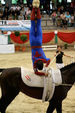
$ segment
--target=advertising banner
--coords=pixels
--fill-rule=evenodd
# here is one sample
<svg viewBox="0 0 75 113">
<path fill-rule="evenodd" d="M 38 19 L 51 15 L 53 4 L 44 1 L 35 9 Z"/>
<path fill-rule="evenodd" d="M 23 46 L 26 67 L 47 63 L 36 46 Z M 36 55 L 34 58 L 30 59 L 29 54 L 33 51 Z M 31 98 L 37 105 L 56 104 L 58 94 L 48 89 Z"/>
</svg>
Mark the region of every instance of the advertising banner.
<svg viewBox="0 0 75 113">
<path fill-rule="evenodd" d="M 0 30 L 5 31 L 29 31 L 30 27 L 31 27 L 31 23 L 30 20 L 0 20 Z"/>
</svg>

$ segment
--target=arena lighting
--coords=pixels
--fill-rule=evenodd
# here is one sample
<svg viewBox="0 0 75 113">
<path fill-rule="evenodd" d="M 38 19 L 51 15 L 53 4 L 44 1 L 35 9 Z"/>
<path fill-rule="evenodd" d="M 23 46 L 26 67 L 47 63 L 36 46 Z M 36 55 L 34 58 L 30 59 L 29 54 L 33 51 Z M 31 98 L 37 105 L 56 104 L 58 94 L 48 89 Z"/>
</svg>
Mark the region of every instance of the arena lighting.
<svg viewBox="0 0 75 113">
<path fill-rule="evenodd" d="M 56 34 L 59 32 L 56 30 L 53 32 Z"/>
<path fill-rule="evenodd" d="M 67 2 L 71 2 L 73 0 L 67 0 Z"/>
<path fill-rule="evenodd" d="M 63 0 L 59 0 L 60 4 L 62 1 Z"/>
<path fill-rule="evenodd" d="M 12 0 L 12 4 L 16 4 L 20 1 L 17 0 Z M 24 5 L 26 3 L 28 2 L 25 0 L 23 0 Z"/>
<path fill-rule="evenodd" d="M 1 4 L 5 4 L 5 1 L 4 0 L 0 0 Z"/>
</svg>

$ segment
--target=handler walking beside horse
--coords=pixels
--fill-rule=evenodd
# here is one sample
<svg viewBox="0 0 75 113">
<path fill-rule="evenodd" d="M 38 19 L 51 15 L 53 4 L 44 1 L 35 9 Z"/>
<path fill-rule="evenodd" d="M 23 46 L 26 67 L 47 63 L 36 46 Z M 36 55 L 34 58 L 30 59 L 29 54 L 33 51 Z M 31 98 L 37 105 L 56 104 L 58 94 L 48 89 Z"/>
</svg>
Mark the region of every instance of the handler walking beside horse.
<svg viewBox="0 0 75 113">
<path fill-rule="evenodd" d="M 55 54 L 56 58 L 56 65 L 57 69 L 60 69 L 64 67 L 63 59 L 63 55 L 64 56 L 72 58 L 75 58 L 69 55 L 66 55 L 62 50 L 62 46 L 57 46 L 57 50 Z"/>
</svg>

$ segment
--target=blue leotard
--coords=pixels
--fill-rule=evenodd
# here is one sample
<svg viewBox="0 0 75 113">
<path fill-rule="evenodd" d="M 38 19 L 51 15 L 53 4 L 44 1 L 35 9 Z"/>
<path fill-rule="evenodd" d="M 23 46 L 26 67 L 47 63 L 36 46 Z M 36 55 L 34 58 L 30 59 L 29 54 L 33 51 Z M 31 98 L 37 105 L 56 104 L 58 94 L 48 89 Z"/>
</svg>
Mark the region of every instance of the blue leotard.
<svg viewBox="0 0 75 113">
<path fill-rule="evenodd" d="M 42 48 L 42 32 L 41 23 L 41 19 L 37 19 L 37 25 L 34 20 L 31 20 L 31 25 L 30 34 L 29 38 L 30 36 L 30 43 L 32 50 L 32 56 L 33 66 L 35 62 L 41 59 L 41 60 L 45 60 L 47 62 L 51 60 L 48 58 L 47 59 Z M 37 28 L 37 32 L 36 30 Z"/>
</svg>

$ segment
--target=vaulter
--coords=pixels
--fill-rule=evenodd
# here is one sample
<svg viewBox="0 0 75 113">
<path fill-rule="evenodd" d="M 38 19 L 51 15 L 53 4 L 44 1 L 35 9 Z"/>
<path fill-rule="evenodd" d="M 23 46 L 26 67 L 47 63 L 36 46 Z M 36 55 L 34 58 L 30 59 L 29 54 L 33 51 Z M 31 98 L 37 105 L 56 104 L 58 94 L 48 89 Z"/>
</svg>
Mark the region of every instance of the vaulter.
<svg viewBox="0 0 75 113">
<path fill-rule="evenodd" d="M 47 76 L 49 74 L 42 72 L 41 71 L 43 68 L 45 63 L 45 67 L 47 67 L 49 65 L 50 61 L 50 60 L 48 57 L 47 59 L 42 48 L 42 35 L 41 20 L 41 16 L 39 7 L 40 3 L 40 1 L 38 0 L 33 0 L 33 5 L 32 3 L 33 7 L 31 15 L 31 22 L 30 37 L 30 42 L 32 53 L 32 57 L 33 67 L 35 74 L 39 75 L 43 75 Z M 39 71 L 40 70 L 40 73 Z"/>
</svg>

